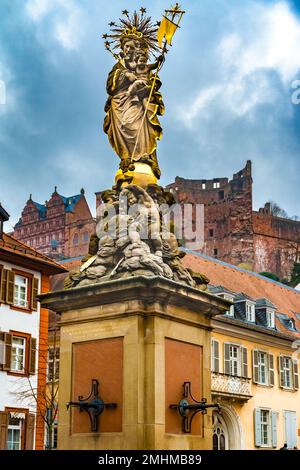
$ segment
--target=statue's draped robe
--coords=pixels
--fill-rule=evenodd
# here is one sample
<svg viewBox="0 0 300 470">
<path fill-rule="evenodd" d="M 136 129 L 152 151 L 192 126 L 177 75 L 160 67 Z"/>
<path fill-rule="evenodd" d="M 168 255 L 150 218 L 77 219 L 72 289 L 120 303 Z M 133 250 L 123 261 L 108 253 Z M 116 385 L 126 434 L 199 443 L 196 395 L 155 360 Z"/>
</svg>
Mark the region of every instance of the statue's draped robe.
<svg viewBox="0 0 300 470">
<path fill-rule="evenodd" d="M 134 96 L 128 96 L 128 89 L 131 83 L 125 76 L 126 68 L 119 63 L 114 66 L 108 77 L 107 84 L 107 92 L 109 95 L 105 108 L 106 116 L 104 122 L 104 130 L 108 135 L 109 141 L 111 145 L 122 160 L 131 159 L 134 151 L 133 161 L 147 161 L 147 157 L 156 161 L 156 154 L 157 140 L 161 139 L 162 134 L 162 130 L 157 116 L 164 114 L 164 107 L 161 94 L 158 91 L 161 85 L 159 78 L 157 78 L 152 97 L 149 104 L 145 119 L 143 119 L 152 83 L 151 78 L 149 81 L 148 93 L 146 97 L 142 98 L 137 94 Z M 142 124 L 140 134 L 139 130 Z"/>
</svg>

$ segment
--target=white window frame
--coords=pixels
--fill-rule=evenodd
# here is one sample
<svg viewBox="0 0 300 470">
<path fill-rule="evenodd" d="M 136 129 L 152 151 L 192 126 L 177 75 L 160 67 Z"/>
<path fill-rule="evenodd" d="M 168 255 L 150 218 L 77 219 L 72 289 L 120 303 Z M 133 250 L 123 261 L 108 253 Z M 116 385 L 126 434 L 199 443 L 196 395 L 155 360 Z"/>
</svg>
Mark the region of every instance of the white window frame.
<svg viewBox="0 0 300 470">
<path fill-rule="evenodd" d="M 17 419 L 19 420 L 19 424 L 17 425 L 13 425 L 8 422 L 7 433 L 7 446 L 8 450 L 21 450 L 22 448 L 22 428 L 23 426 L 22 419 L 25 420 L 25 415 L 24 413 L 24 417 L 20 414 L 18 412 L 18 416 L 14 416 L 14 414 L 12 413 L 10 413 L 9 420 L 12 419 Z M 9 442 L 12 443 L 17 441 L 9 441 L 9 431 L 15 432 L 13 431 L 19 431 L 19 445 L 18 449 L 11 449 L 10 445 L 9 447 Z"/>
<path fill-rule="evenodd" d="M 260 408 L 260 416 L 261 436 L 261 447 L 272 447 L 272 437 L 271 418 L 271 410 L 266 408 Z M 262 426 L 267 426 L 267 443 L 263 442 L 263 437 L 264 435 Z M 267 421 L 262 422 L 262 413 L 267 413 Z"/>
<path fill-rule="evenodd" d="M 206 183 L 202 183 L 202 190 L 205 190 L 206 188 Z"/>
<path fill-rule="evenodd" d="M 253 323 L 255 323 L 255 304 L 251 302 L 247 301 L 245 303 L 246 317 L 246 321 Z"/>
<path fill-rule="evenodd" d="M 215 189 L 219 189 L 220 187 L 220 182 L 213 182 L 213 188 Z"/>
<path fill-rule="evenodd" d="M 258 384 L 261 385 L 269 385 L 269 357 L 267 352 L 257 350 L 257 355 L 258 363 L 257 361 L 258 367 Z M 266 368 L 265 369 L 265 381 L 262 381 L 262 367 Z M 259 359 L 262 357 L 264 357 L 264 363 Z"/>
<path fill-rule="evenodd" d="M 223 293 L 225 292 L 217 294 L 217 296 L 218 296 L 225 299 L 226 300 L 230 300 L 228 301 L 234 302 L 234 296 L 228 293 Z M 227 316 L 234 317 L 234 305 L 232 305 L 229 310 L 225 313 Z"/>
<path fill-rule="evenodd" d="M 14 279 L 14 306 L 24 308 L 28 308 L 28 293 L 29 281 L 28 277 L 24 276 L 23 275 L 15 274 Z M 25 284 L 24 282 L 25 279 Z"/>
<path fill-rule="evenodd" d="M 241 345 L 231 344 L 229 346 L 230 360 L 229 358 L 230 364 L 230 374 L 231 376 L 240 377 L 241 375 Z M 232 350 L 236 348 L 237 354 L 236 358 L 232 356 Z M 234 364 L 236 364 L 236 372 L 238 373 L 232 373 L 234 372 L 233 367 L 234 369 Z"/>
<path fill-rule="evenodd" d="M 268 308 L 266 310 L 266 319 L 267 327 L 271 328 L 275 328 L 275 313 L 274 309 Z"/>
<path fill-rule="evenodd" d="M 291 389 L 293 389 L 293 384 L 294 380 L 293 379 L 293 375 L 292 358 L 289 356 L 282 356 L 283 358 L 283 387 L 290 390 Z M 287 377 L 289 377 L 290 385 L 287 385 Z M 289 365 L 290 366 L 286 367 L 286 361 L 288 361 Z"/>
<path fill-rule="evenodd" d="M 234 301 L 234 296 L 230 294 L 226 293 L 223 293 L 222 295 L 225 300 L 228 300 L 232 302 Z M 234 305 L 232 305 L 228 311 L 226 313 L 227 316 L 234 317 Z"/>
<path fill-rule="evenodd" d="M 12 336 L 11 353 L 11 365 L 10 370 L 14 372 L 23 373 L 25 372 L 26 350 L 26 339 L 25 337 L 17 336 Z M 18 339 L 16 340 L 22 340 L 22 345 L 18 345 L 14 344 L 14 340 Z M 22 363 L 20 363 L 18 368 L 19 356 L 21 355 L 22 359 Z M 22 352 L 22 354 L 19 353 Z"/>
</svg>

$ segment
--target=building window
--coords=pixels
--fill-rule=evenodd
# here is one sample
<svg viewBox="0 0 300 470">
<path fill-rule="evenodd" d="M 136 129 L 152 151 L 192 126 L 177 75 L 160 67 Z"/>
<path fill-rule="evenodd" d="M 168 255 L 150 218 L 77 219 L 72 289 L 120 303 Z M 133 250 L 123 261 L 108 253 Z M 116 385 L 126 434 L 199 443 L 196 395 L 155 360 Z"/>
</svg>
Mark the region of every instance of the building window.
<svg viewBox="0 0 300 470">
<path fill-rule="evenodd" d="M 15 275 L 14 284 L 14 305 L 20 307 L 24 308 L 28 308 L 28 278 L 17 274 Z"/>
<path fill-rule="evenodd" d="M 209 229 L 209 237 L 213 237 L 214 235 L 214 230 L 213 229 Z"/>
<path fill-rule="evenodd" d="M 266 321 L 267 327 L 271 328 L 275 328 L 275 315 L 274 310 L 270 309 L 267 309 L 266 312 Z"/>
<path fill-rule="evenodd" d="M 0 344 L 2 343 L 0 351 L 0 361 L 1 369 L 12 375 L 35 375 L 36 373 L 37 339 L 26 333 L 14 331 L 12 332 L 0 332 Z"/>
<path fill-rule="evenodd" d="M 268 380 L 267 379 L 267 357 L 266 353 L 260 352 L 258 352 L 258 380 L 260 384 L 267 384 Z"/>
<path fill-rule="evenodd" d="M 7 431 L 7 449 L 10 450 L 21 450 L 22 448 L 22 432 L 24 425 L 25 420 L 25 416 L 24 414 L 24 418 L 21 418 L 18 413 L 18 416 L 14 416 L 14 413 L 10 413 Z"/>
<path fill-rule="evenodd" d="M 213 188 L 216 189 L 220 188 L 220 182 L 214 182 L 213 184 Z"/>
<path fill-rule="evenodd" d="M 222 190 L 223 191 L 219 191 L 218 196 L 219 194 L 219 200 L 223 200 L 224 198 L 224 191 Z"/>
<path fill-rule="evenodd" d="M 273 354 L 270 354 L 264 351 L 253 350 L 253 382 L 261 385 L 265 385 L 274 386 L 274 377 L 275 373 L 274 368 L 274 358 Z"/>
<path fill-rule="evenodd" d="M 251 303 L 247 302 L 246 303 L 246 320 L 249 322 L 255 323 L 255 305 Z"/>
<path fill-rule="evenodd" d="M 234 301 L 234 297 L 230 294 L 228 293 L 220 293 L 222 294 L 218 294 L 218 296 L 223 298 L 232 302 Z M 228 311 L 227 310 L 226 315 L 233 317 L 234 317 L 234 305 L 232 305 Z"/>
<path fill-rule="evenodd" d="M 296 330 L 294 321 L 293 319 L 289 319 L 286 323 L 287 328 L 291 330 L 295 330 L 294 331 Z"/>
<path fill-rule="evenodd" d="M 49 382 L 54 381 L 58 381 L 59 379 L 59 356 L 60 356 L 59 352 L 59 348 L 50 347 L 48 353 L 48 380 Z"/>
<path fill-rule="evenodd" d="M 227 316 L 234 317 L 234 305 L 232 305 L 228 311 L 226 313 Z"/>
<path fill-rule="evenodd" d="M 230 375 L 237 376 L 241 375 L 240 374 L 240 364 L 239 351 L 239 347 L 231 345 L 230 346 L 229 351 L 230 351 L 229 355 L 230 367 Z"/>
<path fill-rule="evenodd" d="M 291 358 L 287 357 L 284 357 L 283 359 L 283 363 L 284 381 L 284 386 L 288 388 L 291 388 L 292 386 L 291 362 Z"/>
<path fill-rule="evenodd" d="M 58 418 L 57 420 L 58 413 L 58 409 L 56 405 L 54 404 L 52 409 L 50 408 L 47 409 L 47 414 L 46 435 L 46 450 L 56 449 L 57 447 L 58 424 Z"/>
<path fill-rule="evenodd" d="M 214 256 L 218 256 L 218 249 L 214 248 L 213 252 L 214 254 Z"/>
<path fill-rule="evenodd" d="M 287 356 L 280 356 L 279 358 L 280 372 L 280 385 L 281 387 L 290 389 L 293 388 L 293 366 L 291 357 Z"/>
<path fill-rule="evenodd" d="M 202 183 L 202 190 L 205 190 L 206 188 L 206 183 Z"/>
<path fill-rule="evenodd" d="M 83 240 L 84 242 L 88 242 L 89 240 L 89 233 L 88 232 L 84 232 L 83 236 Z"/>
<path fill-rule="evenodd" d="M 218 373 L 220 369 L 219 364 L 219 342 L 213 339 L 211 343 L 211 368 L 212 372 Z"/>
<path fill-rule="evenodd" d="M 228 375 L 235 376 L 248 377 L 248 365 L 247 352 L 247 348 L 237 345 L 228 343 L 224 343 L 224 373 Z"/>
<path fill-rule="evenodd" d="M 73 238 L 73 245 L 78 245 L 79 243 L 79 235 L 77 234 L 75 234 Z"/>
<path fill-rule="evenodd" d="M 271 429 L 270 410 L 262 410 L 264 409 L 260 410 L 260 416 L 261 436 L 261 445 L 264 446 L 270 446 L 271 436 Z"/>
<path fill-rule="evenodd" d="M 26 344 L 26 340 L 25 338 L 13 336 L 12 339 L 11 360 L 11 371 L 18 372 L 24 372 L 25 368 L 25 362 Z"/>
<path fill-rule="evenodd" d="M 33 310 L 36 311 L 38 307 L 37 304 L 37 296 L 39 292 L 39 280 L 28 273 L 4 269 L 2 271 L 2 279 L 1 300 L 2 302 L 10 305 L 10 308 L 29 312 Z"/>
</svg>

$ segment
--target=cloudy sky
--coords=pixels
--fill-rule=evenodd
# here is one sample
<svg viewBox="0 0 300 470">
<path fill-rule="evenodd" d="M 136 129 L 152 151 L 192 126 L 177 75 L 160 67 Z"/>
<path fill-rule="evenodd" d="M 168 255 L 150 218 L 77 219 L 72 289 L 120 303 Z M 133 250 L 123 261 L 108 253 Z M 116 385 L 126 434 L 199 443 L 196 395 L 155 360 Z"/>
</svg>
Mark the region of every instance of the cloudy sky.
<svg viewBox="0 0 300 470">
<path fill-rule="evenodd" d="M 164 134 L 158 153 L 163 174 L 162 185 L 172 182 L 177 175 L 189 178 L 208 178 L 230 176 L 243 167 L 247 159 L 252 159 L 254 167 L 254 205 L 256 209 L 271 199 L 276 201 L 291 215 L 300 214 L 299 201 L 300 197 L 300 105 L 292 104 L 293 82 L 300 79 L 300 0 L 184 0 L 187 12 L 161 74 L 166 113 L 162 120 Z M 30 192 L 38 203 L 48 200 L 56 184 L 60 193 L 67 196 L 78 193 L 81 187 L 85 188 L 90 206 L 94 208 L 94 192 L 111 186 L 118 163 L 102 130 L 106 96 L 105 85 L 107 75 L 113 64 L 113 59 L 105 49 L 100 35 L 107 30 L 107 22 L 118 19 L 124 6 L 131 11 L 144 5 L 155 20 L 160 20 L 164 9 L 170 7 L 170 0 L 112 0 L 0 0 L 0 200 L 11 214 L 10 228 L 17 220 Z M 6 104 L 3 98 L 3 82 L 6 89 Z"/>
</svg>

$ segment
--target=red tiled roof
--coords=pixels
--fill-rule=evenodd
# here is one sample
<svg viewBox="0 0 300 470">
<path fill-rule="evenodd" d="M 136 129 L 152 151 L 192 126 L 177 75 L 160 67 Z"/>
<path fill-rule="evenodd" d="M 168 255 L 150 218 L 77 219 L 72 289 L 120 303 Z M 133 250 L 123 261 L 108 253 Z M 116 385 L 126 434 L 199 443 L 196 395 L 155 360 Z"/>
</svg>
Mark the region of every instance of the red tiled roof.
<svg viewBox="0 0 300 470">
<path fill-rule="evenodd" d="M 28 246 L 10 235 L 4 233 L 2 239 L 0 242 L 0 258 L 1 256 L 1 252 L 8 253 L 19 256 L 28 260 L 28 262 L 39 263 L 37 264 L 43 265 L 49 270 L 50 268 L 51 274 L 61 273 L 67 271 L 63 266 L 34 249 Z"/>
<path fill-rule="evenodd" d="M 300 320 L 297 318 L 296 313 L 300 314 L 300 292 L 292 288 L 276 282 L 255 273 L 247 271 L 232 265 L 208 257 L 200 253 L 194 254 L 188 253 L 183 259 L 183 264 L 194 271 L 205 274 L 210 280 L 210 284 L 215 286 L 220 285 L 236 293 L 243 292 L 255 300 L 261 298 L 266 298 L 272 302 L 276 307 L 278 313 L 282 313 L 293 319 L 298 330 L 300 330 Z M 286 329 L 280 320 L 276 319 L 276 326 L 279 331 L 293 335 L 300 336 L 299 333 Z"/>
</svg>

